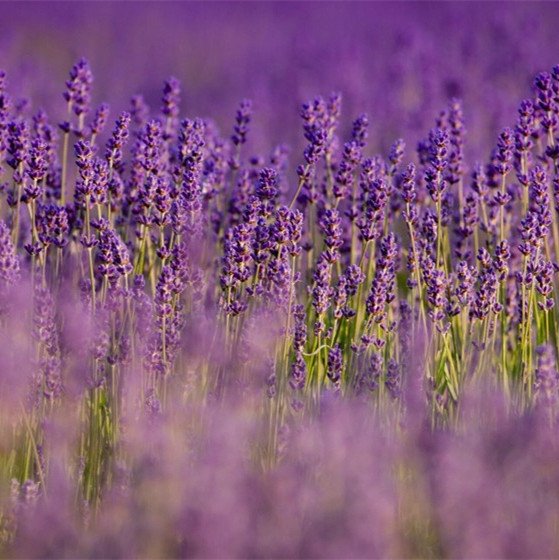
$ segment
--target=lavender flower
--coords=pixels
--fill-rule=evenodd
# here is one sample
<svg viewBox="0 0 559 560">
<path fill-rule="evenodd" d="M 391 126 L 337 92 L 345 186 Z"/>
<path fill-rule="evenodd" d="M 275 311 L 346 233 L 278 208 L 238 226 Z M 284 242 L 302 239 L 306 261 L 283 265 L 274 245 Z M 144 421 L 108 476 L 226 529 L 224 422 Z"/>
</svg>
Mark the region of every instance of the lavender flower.
<svg viewBox="0 0 559 560">
<path fill-rule="evenodd" d="M 46 288 L 37 287 L 34 296 L 34 336 L 41 346 L 41 358 L 40 363 L 43 391 L 45 395 L 49 400 L 60 396 L 63 389 L 61 375 L 61 367 L 60 350 L 57 325 L 56 323 L 54 302 L 52 296 Z"/>
<path fill-rule="evenodd" d="M 429 311 L 431 318 L 436 324 L 439 329 L 441 326 L 441 322 L 444 317 L 444 311 L 448 302 L 446 293 L 448 280 L 444 271 L 437 268 L 434 262 L 430 257 L 426 257 L 422 264 L 422 269 L 423 279 L 426 289 L 427 300 L 431 307 Z"/>
<path fill-rule="evenodd" d="M 430 144 L 430 157 L 429 164 L 424 177 L 427 189 L 432 199 L 436 202 L 440 203 L 447 187 L 443 174 L 447 166 L 448 144 L 448 134 L 444 131 L 440 129 L 436 129 L 431 131 L 429 138 Z"/>
<path fill-rule="evenodd" d="M 20 262 L 14 246 L 10 238 L 10 231 L 5 222 L 0 220 L 0 279 L 4 285 L 12 285 L 16 283 L 20 275 Z"/>
<path fill-rule="evenodd" d="M 291 387 L 294 391 L 301 391 L 304 389 L 307 373 L 307 369 L 305 361 L 301 354 L 297 353 L 294 361 L 291 367 L 291 377 L 289 382 Z M 296 409 L 300 409 L 302 403 L 298 400 L 294 400 L 291 405 Z"/>
<path fill-rule="evenodd" d="M 78 168 L 81 181 L 77 188 L 77 192 L 82 195 L 87 196 L 91 196 L 91 186 L 94 176 L 93 164 L 94 158 L 94 150 L 88 141 L 80 140 L 75 144 L 76 164 Z"/>
<path fill-rule="evenodd" d="M 128 249 L 115 231 L 111 227 L 107 220 L 102 219 L 96 222 L 96 226 L 99 231 L 99 241 L 97 248 L 98 271 L 101 276 L 107 279 L 110 286 L 114 288 L 122 276 L 129 274 L 132 270 Z"/>
<path fill-rule="evenodd" d="M 4 71 L 0 70 L 0 163 L 3 163 L 5 158 L 8 145 L 8 127 L 11 116 L 11 101 L 6 91 L 6 75 Z"/>
<path fill-rule="evenodd" d="M 362 157 L 361 148 L 357 142 L 353 141 L 345 144 L 342 157 L 336 176 L 333 189 L 333 193 L 336 199 L 347 198 L 351 193 L 351 189 L 354 179 L 354 172 Z"/>
<path fill-rule="evenodd" d="M 398 251 L 397 242 L 395 237 L 392 233 L 382 239 L 380 250 L 380 256 L 378 260 L 373 281 L 371 286 L 371 290 L 366 303 L 367 312 L 379 323 L 384 317 L 385 309 L 385 305 L 391 303 L 395 297 L 395 272 L 397 267 Z"/>
<path fill-rule="evenodd" d="M 109 116 L 110 109 L 108 104 L 102 103 L 97 109 L 94 117 L 89 127 L 90 137 L 91 135 L 92 140 L 101 134 L 105 127 Z"/>
<path fill-rule="evenodd" d="M 47 152 L 48 148 L 47 144 L 42 138 L 37 138 L 32 141 L 29 154 L 28 169 L 28 175 L 34 182 L 39 183 L 45 179 L 48 168 Z"/>
<path fill-rule="evenodd" d="M 340 385 L 343 366 L 343 358 L 342 353 L 340 348 L 337 344 L 329 350 L 328 356 L 327 375 L 329 379 L 333 385 L 336 391 L 340 391 Z"/>
<path fill-rule="evenodd" d="M 239 224 L 232 229 L 228 238 L 226 241 L 223 260 L 223 269 L 220 279 L 223 287 L 231 288 L 235 288 L 249 279 L 252 273 L 251 262 L 252 264 L 252 250 L 253 230 L 246 224 Z"/>
<path fill-rule="evenodd" d="M 534 82 L 537 95 L 537 107 L 542 111 L 542 125 L 544 129 L 548 134 L 552 134 L 557 125 L 557 104 L 553 92 L 551 75 L 546 72 L 538 74 Z"/>
<path fill-rule="evenodd" d="M 170 77 L 165 83 L 164 85 L 161 111 L 166 118 L 166 123 L 164 137 L 168 139 L 173 136 L 176 132 L 178 121 L 180 101 L 180 83 L 178 79 L 174 77 Z"/>
<path fill-rule="evenodd" d="M 450 103 L 448 120 L 449 122 L 449 138 L 451 147 L 449 156 L 448 167 L 448 180 L 450 184 L 455 184 L 460 181 L 464 173 L 463 165 L 464 153 L 464 139 L 466 131 L 465 129 L 462 102 L 458 99 L 452 99 Z"/>
<path fill-rule="evenodd" d="M 341 216 L 337 210 L 326 210 L 320 220 L 320 225 L 324 238 L 325 245 L 328 249 L 325 254 L 331 263 L 337 260 L 338 252 L 343 243 L 341 226 L 342 226 Z"/>
<path fill-rule="evenodd" d="M 368 137 L 368 129 L 369 123 L 368 118 L 366 114 L 362 114 L 354 121 L 352 129 L 352 137 L 353 141 L 357 143 L 360 148 L 364 148 Z"/>
<path fill-rule="evenodd" d="M 259 199 L 264 203 L 264 207 L 267 213 L 271 212 L 275 200 L 279 194 L 278 181 L 278 175 L 276 170 L 272 168 L 265 168 L 261 170 L 256 193 Z"/>
<path fill-rule="evenodd" d="M 160 172 L 162 152 L 162 148 L 163 132 L 159 121 L 152 120 L 147 123 L 140 137 L 138 158 L 141 165 L 146 172 L 156 175 Z"/>
<path fill-rule="evenodd" d="M 405 149 L 405 143 L 403 139 L 397 139 L 391 147 L 388 159 L 391 165 L 389 173 L 392 176 L 394 176 L 396 172 L 398 167 L 402 161 Z"/>
<path fill-rule="evenodd" d="M 122 170 L 123 156 L 123 149 L 128 139 L 129 133 L 129 126 L 131 118 L 130 114 L 126 112 L 123 112 L 116 121 L 114 129 L 110 138 L 107 143 L 105 154 L 105 157 L 111 169 Z"/>
<path fill-rule="evenodd" d="M 333 293 L 333 290 L 330 285 L 331 279 L 331 264 L 328 255 L 325 253 L 320 253 L 313 276 L 314 281 L 311 293 L 312 299 L 312 304 L 318 317 L 322 316 L 327 311 L 331 304 L 331 297 Z"/>
<path fill-rule="evenodd" d="M 398 363 L 394 359 L 390 359 L 388 363 L 387 368 L 385 383 L 387 389 L 391 397 L 395 400 L 401 398 L 401 376 L 400 369 Z"/>
<path fill-rule="evenodd" d="M 554 307 L 555 301 L 552 296 L 554 283 L 555 269 L 552 263 L 547 260 L 541 259 L 536 276 L 536 288 L 539 294 L 543 296 L 544 300 L 538 302 L 540 308 L 548 311 Z"/>
<path fill-rule="evenodd" d="M 314 100 L 303 105 L 301 112 L 301 116 L 304 122 L 304 134 L 308 144 L 304 152 L 306 163 L 313 166 L 325 152 L 328 138 L 328 131 L 326 121 L 327 108 L 323 99 L 319 97 Z"/>
<path fill-rule="evenodd" d="M 8 160 L 8 164 L 15 170 L 19 172 L 26 162 L 30 146 L 30 137 L 29 128 L 27 122 L 23 120 L 17 120 L 9 123 L 8 128 L 9 133 L 8 140 L 8 152 L 12 157 Z M 17 180 L 20 182 L 21 178 Z"/>
<path fill-rule="evenodd" d="M 513 131 L 509 128 L 505 128 L 500 134 L 497 147 L 497 162 L 496 169 L 499 174 L 504 176 L 509 172 L 513 155 L 514 145 Z"/>
<path fill-rule="evenodd" d="M 402 198 L 407 205 L 413 203 L 416 198 L 416 193 L 415 178 L 416 170 L 414 164 L 410 163 L 402 174 L 402 178 L 400 184 L 400 189 Z"/>
<path fill-rule="evenodd" d="M 234 132 L 231 138 L 234 144 L 237 146 L 244 144 L 247 136 L 252 115 L 252 102 L 246 99 L 241 102 L 236 114 Z"/>
<path fill-rule="evenodd" d="M 173 228 L 176 233 L 186 232 L 193 236 L 200 236 L 202 221 L 201 213 L 202 207 L 202 190 L 201 181 L 203 158 L 203 151 L 205 144 L 205 126 L 202 120 L 190 121 L 186 119 L 182 121 L 179 136 L 180 153 L 182 165 L 179 170 L 181 181 L 179 194 L 172 207 L 172 222 Z"/>
<path fill-rule="evenodd" d="M 298 304 L 294 306 L 293 310 L 294 324 L 294 328 L 293 345 L 294 349 L 298 352 L 302 351 L 306 343 L 307 337 L 307 332 L 306 315 L 305 311 L 304 306 Z"/>
<path fill-rule="evenodd" d="M 66 246 L 68 242 L 69 223 L 68 218 L 68 213 L 65 208 L 52 204 L 38 206 L 37 215 L 37 229 L 39 240 L 46 246 L 53 244 L 58 248 L 62 248 Z"/>
<path fill-rule="evenodd" d="M 82 58 L 75 64 L 70 72 L 70 78 L 66 83 L 67 89 L 63 95 L 68 104 L 69 109 L 73 111 L 77 117 L 81 117 L 89 112 L 91 99 L 91 89 L 93 81 L 93 76 L 88 63 L 86 59 Z"/>
<path fill-rule="evenodd" d="M 531 100 L 524 100 L 521 104 L 518 111 L 519 115 L 515 129 L 515 146 L 518 156 L 518 166 L 517 171 L 519 179 L 524 186 L 527 184 L 527 171 L 526 167 L 527 163 L 528 155 L 533 145 L 533 136 L 536 130 L 535 113 L 533 104 Z"/>
<path fill-rule="evenodd" d="M 501 306 L 497 300 L 498 277 L 496 273 L 493 261 L 485 249 L 481 248 L 478 253 L 477 258 L 481 265 L 481 269 L 478 276 L 479 282 L 479 287 L 475 295 L 470 312 L 471 316 L 481 320 L 487 317 L 490 311 L 498 312 L 501 310 Z"/>
</svg>

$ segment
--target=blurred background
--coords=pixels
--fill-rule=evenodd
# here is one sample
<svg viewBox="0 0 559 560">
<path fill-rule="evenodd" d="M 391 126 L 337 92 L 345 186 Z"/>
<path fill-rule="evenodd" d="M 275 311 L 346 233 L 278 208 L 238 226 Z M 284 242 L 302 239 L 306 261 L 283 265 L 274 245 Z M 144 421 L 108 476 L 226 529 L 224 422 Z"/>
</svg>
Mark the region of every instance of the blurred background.
<svg viewBox="0 0 559 560">
<path fill-rule="evenodd" d="M 559 5 L 552 3 L 467 2 L 463 3 L 227 2 L 116 2 L 3 2 L 0 23 L 0 66 L 7 71 L 11 90 L 32 99 L 31 110 L 43 105 L 54 118 L 62 117 L 65 105 L 61 95 L 71 65 L 82 55 L 89 59 L 95 75 L 94 102 L 109 101 L 114 114 L 127 107 L 131 94 L 142 92 L 153 110 L 159 111 L 162 81 L 173 74 L 183 83 L 182 110 L 185 116 L 212 117 L 226 134 L 231 127 L 236 106 L 244 96 L 253 100 L 255 111 L 251 148 L 268 149 L 281 141 L 299 148 L 303 143 L 298 116 L 300 103 L 316 95 L 339 91 L 344 95 L 344 120 L 346 131 L 355 115 L 367 111 L 371 124 L 371 148 L 386 151 L 394 139 L 403 135 L 409 142 L 424 137 L 440 111 L 454 95 L 463 99 L 472 155 L 485 158 L 501 127 L 514 122 L 517 103 L 529 94 L 533 76 L 559 62 Z"/>
</svg>

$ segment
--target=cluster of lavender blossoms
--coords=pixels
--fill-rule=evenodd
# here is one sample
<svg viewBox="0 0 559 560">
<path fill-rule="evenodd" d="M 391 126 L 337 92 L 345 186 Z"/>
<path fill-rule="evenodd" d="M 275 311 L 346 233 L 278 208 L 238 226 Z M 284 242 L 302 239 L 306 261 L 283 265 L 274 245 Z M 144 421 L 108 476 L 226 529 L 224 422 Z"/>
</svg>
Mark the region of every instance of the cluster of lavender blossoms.
<svg viewBox="0 0 559 560">
<path fill-rule="evenodd" d="M 180 80 L 173 77 L 164 82 L 160 109 L 150 110 L 141 96 L 132 96 L 128 109 L 113 113 L 109 103 L 94 105 L 93 72 L 83 58 L 71 70 L 64 92 L 65 118 L 58 123 L 11 96 L 5 72 L 0 74 L 0 390 L 0 454 L 0 551 L 7 556 L 54 557 L 224 557 L 552 557 L 559 554 L 556 526 L 559 518 L 559 366 L 559 280 L 559 66 L 536 76 L 530 96 L 520 103 L 515 122 L 496 134 L 485 161 L 468 159 L 468 105 L 452 96 L 422 138 L 393 139 L 384 153 L 374 153 L 368 142 L 372 119 L 361 113 L 346 121 L 341 93 L 319 96 L 301 105 L 302 152 L 281 145 L 254 155 L 251 135 L 259 107 L 243 99 L 224 134 L 211 119 L 183 117 Z"/>
</svg>

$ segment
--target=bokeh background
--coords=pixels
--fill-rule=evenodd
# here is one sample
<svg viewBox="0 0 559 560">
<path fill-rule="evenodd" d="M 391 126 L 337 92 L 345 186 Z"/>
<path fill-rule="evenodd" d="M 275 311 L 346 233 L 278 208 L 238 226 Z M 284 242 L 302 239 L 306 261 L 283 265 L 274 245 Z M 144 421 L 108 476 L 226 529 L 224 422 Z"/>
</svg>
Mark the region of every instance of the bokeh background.
<svg viewBox="0 0 559 560">
<path fill-rule="evenodd" d="M 11 75 L 10 88 L 33 100 L 33 106 L 46 105 L 51 112 L 65 109 L 61 94 L 68 70 L 79 56 L 88 57 L 95 74 L 95 102 L 110 100 L 114 113 L 126 107 L 132 93 L 142 92 L 152 108 L 158 109 L 163 80 L 174 74 L 183 85 L 183 114 L 213 118 L 225 133 L 231 126 L 236 105 L 244 96 L 254 100 L 255 116 L 251 139 L 253 149 L 267 149 L 282 141 L 298 149 L 303 141 L 298 120 L 299 104 L 315 95 L 343 92 L 345 127 L 359 112 L 367 112 L 371 122 L 371 143 L 373 150 L 385 150 L 399 136 L 419 139 L 432 127 L 437 114 L 454 95 L 463 99 L 469 137 L 470 157 L 485 158 L 501 127 L 514 122 L 519 100 L 529 95 L 533 76 L 559 62 L 559 7 L 556 3 L 483 2 L 445 3 L 247 2 L 119 2 L 21 2 L 3 3 L 0 21 L 0 65 Z"/>
</svg>

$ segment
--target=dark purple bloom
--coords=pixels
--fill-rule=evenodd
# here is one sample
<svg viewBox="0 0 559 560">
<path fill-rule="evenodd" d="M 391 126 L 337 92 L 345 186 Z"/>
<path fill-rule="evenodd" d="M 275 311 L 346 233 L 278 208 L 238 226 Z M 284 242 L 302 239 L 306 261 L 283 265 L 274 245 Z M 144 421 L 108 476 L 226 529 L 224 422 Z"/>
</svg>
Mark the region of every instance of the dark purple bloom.
<svg viewBox="0 0 559 560">
<path fill-rule="evenodd" d="M 536 129 L 535 115 L 534 106 L 531 100 L 524 100 L 521 104 L 518 111 L 518 118 L 515 130 L 515 145 L 520 161 L 518 162 L 522 183 L 526 184 L 526 176 L 527 170 L 525 167 L 527 163 L 526 159 L 533 145 L 533 136 Z"/>
<path fill-rule="evenodd" d="M 464 173 L 463 165 L 464 153 L 464 139 L 466 131 L 465 129 L 462 102 L 458 99 L 452 99 L 450 103 L 448 119 L 449 128 L 450 150 L 448 164 L 448 173 L 447 175 L 449 184 L 455 184 L 459 182 Z"/>
<path fill-rule="evenodd" d="M 47 153 L 48 147 L 46 142 L 42 138 L 37 138 L 32 141 L 29 154 L 28 167 L 28 174 L 31 179 L 36 182 L 41 182 L 46 176 L 48 169 L 48 164 Z"/>
<path fill-rule="evenodd" d="M 93 77 L 88 61 L 82 58 L 75 64 L 70 72 L 70 79 L 66 82 L 67 90 L 63 94 L 65 99 L 68 103 L 69 108 L 79 117 L 89 112 L 91 99 L 91 89 L 93 81 Z"/>
<path fill-rule="evenodd" d="M 252 101 L 245 99 L 240 104 L 236 114 L 234 130 L 232 137 L 232 141 L 236 146 L 244 144 L 247 136 L 252 115 Z"/>
<path fill-rule="evenodd" d="M 501 133 L 498 140 L 497 149 L 497 160 L 496 169 L 499 174 L 504 176 L 510 171 L 514 150 L 514 138 L 513 131 L 509 128 L 505 128 Z"/>
<path fill-rule="evenodd" d="M 110 225 L 106 219 L 101 219 L 95 224 L 99 232 L 99 242 L 97 245 L 97 269 L 102 278 L 106 278 L 111 287 L 115 287 L 121 277 L 129 274 L 132 270 L 128 249 L 122 240 Z"/>
<path fill-rule="evenodd" d="M 144 128 L 140 137 L 138 156 L 140 164 L 146 172 L 156 175 L 161 172 L 162 164 L 162 147 L 163 133 L 161 125 L 159 121 L 153 120 L 147 123 Z"/>
<path fill-rule="evenodd" d="M 378 322 L 383 320 L 385 312 L 385 306 L 393 301 L 395 297 L 395 276 L 397 267 L 398 251 L 398 247 L 395 235 L 392 233 L 382 239 L 380 247 L 380 255 L 377 260 L 377 264 L 370 292 L 366 302 L 367 312 Z"/>
<path fill-rule="evenodd" d="M 511 257 L 510 249 L 509 244 L 507 240 L 502 240 L 497 246 L 495 250 L 495 256 L 493 264 L 499 281 L 501 282 L 505 281 L 509 270 L 508 264 Z"/>
<path fill-rule="evenodd" d="M 557 114 L 558 108 L 553 91 L 551 74 L 544 72 L 537 75 L 534 82 L 537 96 L 536 101 L 537 107 L 542 111 L 542 126 L 547 133 L 553 133 L 557 125 Z"/>
<path fill-rule="evenodd" d="M 320 227 L 323 234 L 325 244 L 328 249 L 326 253 L 331 262 L 334 262 L 338 257 L 338 252 L 343 243 L 342 233 L 342 222 L 341 217 L 338 211 L 334 209 L 324 211 L 320 221 Z"/>
<path fill-rule="evenodd" d="M 265 168 L 261 170 L 256 193 L 260 200 L 271 205 L 275 200 L 279 193 L 278 178 L 278 174 L 276 170 L 272 168 Z"/>
<path fill-rule="evenodd" d="M 334 318 L 339 319 L 343 316 L 347 309 L 348 294 L 347 287 L 347 278 L 345 275 L 341 275 L 338 280 L 334 293 Z"/>
<path fill-rule="evenodd" d="M 93 119 L 89 127 L 90 134 L 92 139 L 96 138 L 100 134 L 101 134 L 105 127 L 109 116 L 110 109 L 108 104 L 102 103 L 97 109 Z"/>
<path fill-rule="evenodd" d="M 491 311 L 496 312 L 500 312 L 502 307 L 497 298 L 498 283 L 499 279 L 496 272 L 493 260 L 485 249 L 481 248 L 478 253 L 477 258 L 481 266 L 478 276 L 479 285 L 474 297 L 470 311 L 470 316 L 481 320 L 486 318 Z"/>
<path fill-rule="evenodd" d="M 69 242 L 67 237 L 69 230 L 68 214 L 66 208 L 54 204 L 40 205 L 37 211 L 37 229 L 39 240 L 46 246 L 53 244 L 59 248 L 63 248 Z"/>
<path fill-rule="evenodd" d="M 352 296 L 356 294 L 359 286 L 361 284 L 365 281 L 365 275 L 361 269 L 358 265 L 350 265 L 347 269 L 345 275 L 347 279 L 347 290 L 348 296 Z"/>
<path fill-rule="evenodd" d="M 29 128 L 27 122 L 23 120 L 11 121 L 8 127 L 9 132 L 8 141 L 8 152 L 12 157 L 8 160 L 8 164 L 19 173 L 20 169 L 25 163 L 27 160 L 30 148 L 30 137 Z"/>
<path fill-rule="evenodd" d="M 307 325 L 306 321 L 307 317 L 305 311 L 305 309 L 303 305 L 298 304 L 293 307 L 294 326 L 293 343 L 294 349 L 298 352 L 302 351 L 306 343 L 307 337 Z"/>
<path fill-rule="evenodd" d="M 314 165 L 325 152 L 328 140 L 327 109 L 325 101 L 320 97 L 303 105 L 301 113 L 304 123 L 303 127 L 305 137 L 308 142 L 304 154 L 307 165 Z"/>
<path fill-rule="evenodd" d="M 416 198 L 416 191 L 415 178 L 416 170 L 414 164 L 410 163 L 402 174 L 401 180 L 399 185 L 402 198 L 407 205 L 413 203 Z"/>
<path fill-rule="evenodd" d="M 222 273 L 220 279 L 222 287 L 233 288 L 248 280 L 252 273 L 252 255 L 253 229 L 245 223 L 233 227 L 226 239 L 224 252 Z"/>
<path fill-rule="evenodd" d="M 363 213 L 357 221 L 357 226 L 364 241 L 368 241 L 378 238 L 382 232 L 382 228 L 386 206 L 389 198 L 390 192 L 385 177 L 374 179 L 370 182 L 365 176 L 362 176 L 361 187 L 363 191 L 364 203 Z"/>
<path fill-rule="evenodd" d="M 391 165 L 389 172 L 391 176 L 394 176 L 396 172 L 398 167 L 401 163 L 403 158 L 405 147 L 405 143 L 403 139 L 397 139 L 393 144 L 390 149 L 388 159 Z"/>
<path fill-rule="evenodd" d="M 440 322 L 444 317 L 444 309 L 446 309 L 448 303 L 447 294 L 448 279 L 444 271 L 436 267 L 435 263 L 430 257 L 426 257 L 422 262 L 421 270 L 426 289 L 427 301 L 431 307 L 429 313 L 433 321 L 440 327 Z"/>
<path fill-rule="evenodd" d="M 304 389 L 306 380 L 307 372 L 307 368 L 306 363 L 303 357 L 300 352 L 297 352 L 295 359 L 291 366 L 291 376 L 289 382 L 292 389 L 296 391 L 301 391 Z"/>
<path fill-rule="evenodd" d="M 293 274 L 287 251 L 281 250 L 270 259 L 268 263 L 268 277 L 270 281 L 269 289 L 266 295 L 268 301 L 278 308 L 286 308 L 291 300 L 294 288 L 293 281 Z"/>
<path fill-rule="evenodd" d="M 331 279 L 331 263 L 327 254 L 323 252 L 319 257 L 316 266 L 313 276 L 314 281 L 311 293 L 312 299 L 312 303 L 317 315 L 319 317 L 327 311 L 331 304 L 331 298 L 333 294 L 333 290 L 330 285 Z"/>
<path fill-rule="evenodd" d="M 340 346 L 337 344 L 330 349 L 328 355 L 327 372 L 327 376 L 334 386 L 335 390 L 339 391 L 341 378 L 343 367 L 343 359 L 342 352 Z"/>
<path fill-rule="evenodd" d="M 5 72 L 0 70 L 0 164 L 5 160 L 8 143 L 8 130 L 11 114 L 11 101 L 6 91 L 6 77 Z"/>
<path fill-rule="evenodd" d="M 547 311 L 553 308 L 555 304 L 553 296 L 552 297 L 553 291 L 554 279 L 556 271 L 552 263 L 545 259 L 541 258 L 536 276 L 536 290 L 543 296 L 544 300 L 537 303 L 543 309 Z"/>
<path fill-rule="evenodd" d="M 129 133 L 129 126 L 131 118 L 130 114 L 126 112 L 123 112 L 116 121 L 114 129 L 111 136 L 108 141 L 105 153 L 105 157 L 111 169 L 122 170 L 123 153 L 123 149 L 128 139 Z"/>
<path fill-rule="evenodd" d="M 436 129 L 431 131 L 429 138 L 430 144 L 430 155 L 429 164 L 426 170 L 424 177 L 427 189 L 433 201 L 440 203 L 447 187 L 446 181 L 444 177 L 444 172 L 447 166 L 448 144 L 448 135 L 444 130 Z"/>
<path fill-rule="evenodd" d="M 474 292 L 477 275 L 477 271 L 474 266 L 469 266 L 466 261 L 460 261 L 456 267 L 456 276 L 457 280 L 456 295 L 459 301 L 462 306 L 467 306 L 471 304 Z"/>
<path fill-rule="evenodd" d="M 357 144 L 361 148 L 365 147 L 368 136 L 368 129 L 369 123 L 368 118 L 366 114 L 362 114 L 354 121 L 352 129 L 352 138 Z"/>
<path fill-rule="evenodd" d="M 94 173 L 93 170 L 93 165 L 94 151 L 90 143 L 85 140 L 80 140 L 75 144 L 76 164 L 78 168 L 81 179 L 85 186 L 89 186 L 93 178 Z"/>
<path fill-rule="evenodd" d="M 165 83 L 164 85 L 161 110 L 166 119 L 164 134 L 165 139 L 171 138 L 176 132 L 178 122 L 178 118 L 180 110 L 180 83 L 178 79 L 174 77 L 170 77 Z"/>
<path fill-rule="evenodd" d="M 201 214 L 202 206 L 202 180 L 203 152 L 205 144 L 205 134 L 206 128 L 204 122 L 200 120 L 189 121 L 185 119 L 181 124 L 179 135 L 179 146 L 181 165 L 178 171 L 181 180 L 179 193 L 172 206 L 172 221 L 173 229 L 178 233 L 186 232 L 195 236 L 200 234 L 203 221 Z"/>
<path fill-rule="evenodd" d="M 339 199 L 348 197 L 351 195 L 352 187 L 354 180 L 354 172 L 362 157 L 361 148 L 357 142 L 352 141 L 345 144 L 340 164 L 334 181 L 333 192 L 335 198 Z"/>
</svg>

